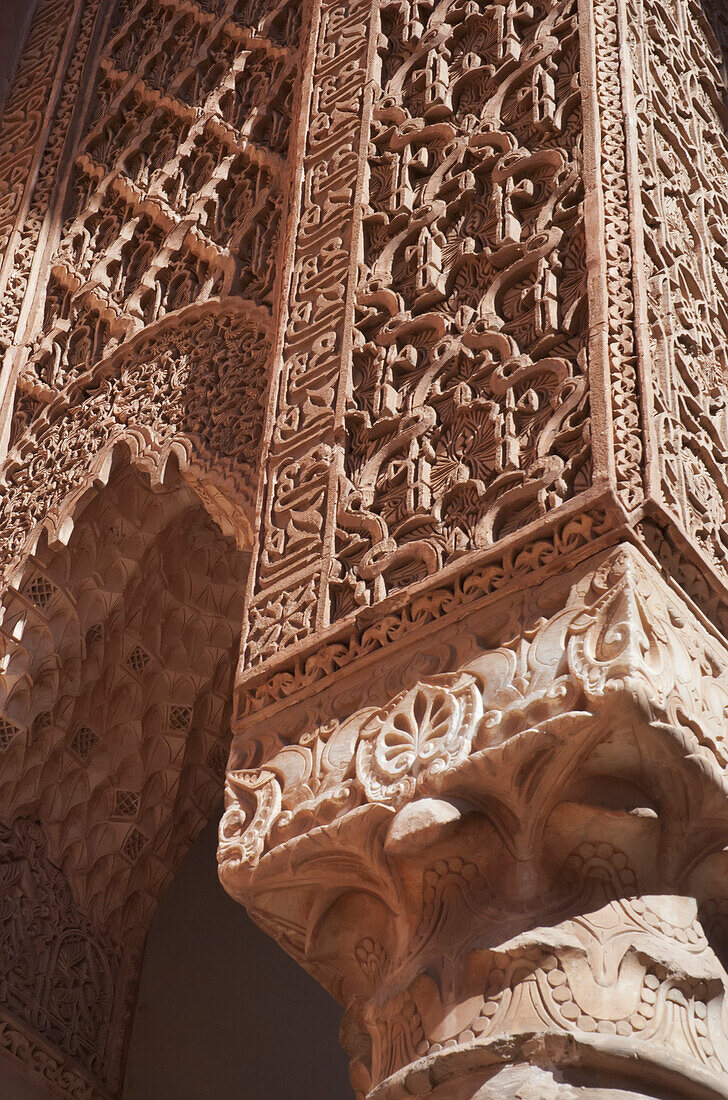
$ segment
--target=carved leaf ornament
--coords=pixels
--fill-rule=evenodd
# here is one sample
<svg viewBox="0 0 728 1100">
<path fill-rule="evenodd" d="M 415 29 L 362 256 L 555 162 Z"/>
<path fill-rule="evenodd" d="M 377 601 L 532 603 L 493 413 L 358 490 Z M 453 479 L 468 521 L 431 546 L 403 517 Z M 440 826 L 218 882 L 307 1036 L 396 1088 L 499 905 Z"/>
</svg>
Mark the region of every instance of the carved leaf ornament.
<svg viewBox="0 0 728 1100">
<path fill-rule="evenodd" d="M 418 788 L 438 785 L 436 777 L 467 758 L 483 708 L 481 695 L 473 678 L 469 677 L 444 677 L 422 682 L 413 689 L 402 693 L 385 708 L 376 712 L 362 728 L 356 755 L 356 773 L 369 801 L 397 806 L 412 798 Z"/>
</svg>

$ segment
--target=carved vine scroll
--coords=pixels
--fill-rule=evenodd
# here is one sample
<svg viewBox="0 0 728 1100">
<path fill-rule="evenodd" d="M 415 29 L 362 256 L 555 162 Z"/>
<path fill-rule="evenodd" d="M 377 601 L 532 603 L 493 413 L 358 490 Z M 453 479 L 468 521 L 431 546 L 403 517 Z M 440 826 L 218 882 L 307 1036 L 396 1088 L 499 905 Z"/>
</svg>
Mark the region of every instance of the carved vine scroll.
<svg viewBox="0 0 728 1100">
<path fill-rule="evenodd" d="M 324 4 L 311 32 L 315 51 L 303 192 L 277 402 L 273 419 L 261 542 L 247 638 L 246 665 L 252 666 L 437 571 L 473 548 L 482 548 L 539 519 L 592 484 L 587 390 L 588 322 L 578 21 L 574 5 L 433 4 L 404 1 L 342 8 Z"/>
</svg>

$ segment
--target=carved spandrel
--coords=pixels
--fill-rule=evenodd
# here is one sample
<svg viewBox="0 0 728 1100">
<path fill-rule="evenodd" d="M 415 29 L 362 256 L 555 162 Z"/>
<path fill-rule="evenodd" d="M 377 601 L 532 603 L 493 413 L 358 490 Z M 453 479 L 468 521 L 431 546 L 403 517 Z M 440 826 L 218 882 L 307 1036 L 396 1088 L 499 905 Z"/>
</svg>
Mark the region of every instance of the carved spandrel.
<svg viewBox="0 0 728 1100">
<path fill-rule="evenodd" d="M 232 4 L 225 19 L 198 6 L 191 10 L 146 0 L 119 8 L 99 59 L 92 105 L 81 134 L 76 136 L 65 202 L 47 212 L 52 193 L 35 195 L 41 215 L 64 218 L 60 238 L 41 276 L 44 310 L 35 303 L 19 376 L 11 445 L 58 392 L 136 333 L 187 306 L 233 296 L 270 310 L 273 304 L 280 222 L 287 188 L 288 140 L 297 67 L 298 17 L 292 4 L 263 5 L 257 12 Z"/>
<path fill-rule="evenodd" d="M 159 478 L 173 454 L 203 497 L 211 495 L 211 510 L 225 532 L 234 534 L 242 546 L 252 540 L 253 511 L 253 472 L 256 468 L 268 375 L 269 344 L 266 315 L 247 316 L 234 305 L 214 307 L 179 320 L 174 330 L 143 332 L 106 361 L 106 371 L 84 375 L 49 406 L 45 414 L 35 418 L 14 449 L 5 468 L 0 520 L 5 550 L 3 563 L 7 579 L 44 528 L 59 537 L 72 526 L 75 512 L 95 477 L 106 476 L 116 448 L 130 446 L 138 462 Z"/>
</svg>

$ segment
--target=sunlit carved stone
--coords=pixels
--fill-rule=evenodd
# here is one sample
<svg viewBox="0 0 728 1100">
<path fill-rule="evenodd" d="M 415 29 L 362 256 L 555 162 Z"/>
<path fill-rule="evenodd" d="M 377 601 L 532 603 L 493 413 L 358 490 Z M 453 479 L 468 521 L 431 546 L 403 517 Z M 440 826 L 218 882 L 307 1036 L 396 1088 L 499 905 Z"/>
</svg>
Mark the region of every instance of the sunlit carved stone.
<svg viewBox="0 0 728 1100">
<path fill-rule="evenodd" d="M 191 841 L 218 807 L 233 724 L 219 856 L 223 885 L 347 1007 L 342 1033 L 360 1098 L 728 1098 L 725 989 L 728 948 L 728 357 L 728 20 L 714 0 L 38 0 L 0 122 L 0 1046 L 18 1070 L 75 1100 L 118 1097 L 143 941 L 158 899 Z"/>
<path fill-rule="evenodd" d="M 624 545 L 545 585 L 529 587 L 517 600 L 491 601 L 459 620 L 392 649 L 376 663 L 261 722 L 251 718 L 233 742 L 220 844 L 221 880 L 275 936 L 348 1006 L 344 1038 L 353 1058 L 352 1080 L 359 1093 L 376 1097 L 598 1096 L 600 1087 L 621 1086 L 622 1095 L 726 1096 L 728 1075 L 724 922 L 728 913 L 726 773 L 727 652 L 636 550 Z M 263 754 L 264 767 L 251 770 L 244 763 Z M 509 1062 L 524 1064 L 521 1070 L 495 1071 Z"/>
</svg>

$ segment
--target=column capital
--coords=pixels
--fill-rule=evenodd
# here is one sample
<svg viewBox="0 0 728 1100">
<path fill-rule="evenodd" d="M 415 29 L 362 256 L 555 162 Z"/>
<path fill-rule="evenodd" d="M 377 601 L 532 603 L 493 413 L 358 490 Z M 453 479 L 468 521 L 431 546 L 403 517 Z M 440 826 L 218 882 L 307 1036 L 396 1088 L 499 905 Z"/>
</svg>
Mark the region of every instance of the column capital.
<svg viewBox="0 0 728 1100">
<path fill-rule="evenodd" d="M 728 1044 L 722 1021 L 725 971 L 719 958 L 728 903 L 725 713 L 728 706 L 728 651 L 636 547 L 623 543 L 564 575 L 438 625 L 437 630 L 336 681 L 315 697 L 251 721 L 235 738 L 227 779 L 227 807 L 221 828 L 220 871 L 223 883 L 271 933 L 349 1008 L 347 1035 L 354 1055 L 354 1081 L 360 1093 L 390 1098 L 430 1092 L 456 1065 L 458 1079 L 485 1080 L 500 1061 L 607 1071 L 630 1083 L 635 1051 L 646 1081 L 708 1090 L 695 1095 L 725 1096 Z"/>
</svg>

